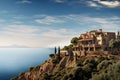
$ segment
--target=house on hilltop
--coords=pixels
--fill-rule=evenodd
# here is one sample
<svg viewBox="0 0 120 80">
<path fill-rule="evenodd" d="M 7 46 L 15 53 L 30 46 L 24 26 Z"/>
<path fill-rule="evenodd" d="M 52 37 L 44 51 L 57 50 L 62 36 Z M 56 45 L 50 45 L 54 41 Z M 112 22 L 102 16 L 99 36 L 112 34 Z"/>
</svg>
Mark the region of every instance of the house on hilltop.
<svg viewBox="0 0 120 80">
<path fill-rule="evenodd" d="M 86 51 L 105 51 L 105 50 L 109 45 L 109 41 L 112 39 L 116 39 L 116 34 L 114 33 L 116 32 L 105 32 L 101 30 L 103 29 L 98 29 L 100 30 L 93 30 L 80 35 L 77 45 L 74 45 L 73 48 L 73 52 L 79 54 L 81 53 L 82 56 L 82 52 L 84 56 L 85 52 Z M 117 36 L 119 39 L 120 37 L 120 36 Z"/>
</svg>

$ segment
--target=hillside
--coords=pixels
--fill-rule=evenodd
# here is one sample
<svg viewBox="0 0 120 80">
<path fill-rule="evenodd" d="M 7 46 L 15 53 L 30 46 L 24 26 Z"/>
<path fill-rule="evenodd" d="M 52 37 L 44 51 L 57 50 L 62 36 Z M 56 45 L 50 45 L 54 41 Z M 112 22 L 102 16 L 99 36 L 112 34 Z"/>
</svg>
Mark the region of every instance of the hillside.
<svg viewBox="0 0 120 80">
<path fill-rule="evenodd" d="M 24 73 L 25 72 L 20 73 L 20 75 L 11 79 L 12 80 L 120 80 L 120 56 L 117 55 L 117 56 L 109 54 L 97 54 L 89 53 L 85 56 L 81 57 L 76 57 L 72 55 L 65 55 L 60 57 L 60 59 L 58 58 L 58 54 L 50 54 L 50 56 L 51 58 L 43 63 L 44 64 L 35 67 L 31 67 L 28 72 Z"/>
<path fill-rule="evenodd" d="M 12 78 L 12 80 L 120 80 L 120 40 L 119 38 L 115 38 L 115 33 L 107 32 L 107 36 L 105 31 L 103 33 L 101 29 L 97 31 L 96 30 L 94 31 L 87 32 L 84 34 L 80 34 L 82 35 L 78 38 L 79 37 L 75 37 L 71 40 L 71 44 L 67 46 L 66 46 L 62 49 L 61 50 L 59 46 L 58 49 L 58 54 L 55 46 L 55 52 L 54 54 L 50 54 L 50 59 L 45 61 L 44 63 L 40 65 L 35 67 L 31 67 L 28 72 L 24 73 L 23 71 L 19 76 Z"/>
</svg>

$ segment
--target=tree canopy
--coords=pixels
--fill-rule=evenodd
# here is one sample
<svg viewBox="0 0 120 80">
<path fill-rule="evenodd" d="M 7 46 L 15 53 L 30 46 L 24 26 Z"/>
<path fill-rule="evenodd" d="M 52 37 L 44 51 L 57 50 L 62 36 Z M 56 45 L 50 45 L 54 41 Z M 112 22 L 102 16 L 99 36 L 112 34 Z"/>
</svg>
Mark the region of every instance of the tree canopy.
<svg viewBox="0 0 120 80">
<path fill-rule="evenodd" d="M 62 49 L 67 50 L 68 50 L 72 49 L 73 45 L 71 44 L 67 46 L 63 46 L 65 47 Z"/>
<path fill-rule="evenodd" d="M 77 37 L 73 37 L 71 41 L 72 44 L 75 45 L 78 43 L 79 38 Z"/>
<path fill-rule="evenodd" d="M 111 39 L 109 43 L 109 47 L 116 48 L 120 47 L 120 40 L 117 40 Z"/>
</svg>

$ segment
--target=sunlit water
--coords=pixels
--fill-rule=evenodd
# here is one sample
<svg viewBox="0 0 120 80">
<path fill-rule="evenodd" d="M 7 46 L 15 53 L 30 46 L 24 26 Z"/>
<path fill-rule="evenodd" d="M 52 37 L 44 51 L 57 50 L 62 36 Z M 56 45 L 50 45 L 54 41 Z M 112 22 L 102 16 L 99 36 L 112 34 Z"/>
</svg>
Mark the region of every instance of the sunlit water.
<svg viewBox="0 0 120 80">
<path fill-rule="evenodd" d="M 0 80 L 11 80 L 9 79 L 17 75 L 21 72 L 23 72 L 28 71 L 29 67 L 34 66 L 36 66 L 42 63 L 49 58 L 49 54 L 52 53 L 53 53 L 53 49 L 47 48 L 0 48 Z"/>
</svg>

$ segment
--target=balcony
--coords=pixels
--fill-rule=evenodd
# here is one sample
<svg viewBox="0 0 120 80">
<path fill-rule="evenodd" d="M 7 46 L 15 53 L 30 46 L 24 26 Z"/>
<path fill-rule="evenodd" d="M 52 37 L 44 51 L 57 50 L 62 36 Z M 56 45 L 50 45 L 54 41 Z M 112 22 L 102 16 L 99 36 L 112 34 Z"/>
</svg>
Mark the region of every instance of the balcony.
<svg viewBox="0 0 120 80">
<path fill-rule="evenodd" d="M 84 44 L 86 45 L 82 44 L 81 46 L 84 47 L 99 47 L 101 45 L 95 44 Z"/>
</svg>

